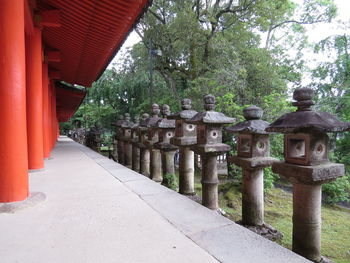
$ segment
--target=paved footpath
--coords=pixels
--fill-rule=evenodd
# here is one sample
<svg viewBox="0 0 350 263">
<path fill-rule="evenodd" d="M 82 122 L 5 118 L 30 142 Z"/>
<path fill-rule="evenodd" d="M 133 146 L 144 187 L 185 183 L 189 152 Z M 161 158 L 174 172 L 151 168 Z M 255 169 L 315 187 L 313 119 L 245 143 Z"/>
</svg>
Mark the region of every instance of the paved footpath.
<svg viewBox="0 0 350 263">
<path fill-rule="evenodd" d="M 237 225 L 231 221 L 125 167 L 120 165 L 65 137 L 61 137 L 49 160 L 45 161 L 45 170 L 30 174 L 30 192 L 40 192 L 46 194 L 46 200 L 33 207 L 27 208 L 11 213 L 0 213 L 0 263 L 20 262 L 27 263 L 40 263 L 101 262 L 142 263 L 155 262 L 159 263 L 172 262 L 182 263 L 187 262 L 274 262 L 278 263 L 289 262 L 309 262 L 301 257 Z"/>
</svg>

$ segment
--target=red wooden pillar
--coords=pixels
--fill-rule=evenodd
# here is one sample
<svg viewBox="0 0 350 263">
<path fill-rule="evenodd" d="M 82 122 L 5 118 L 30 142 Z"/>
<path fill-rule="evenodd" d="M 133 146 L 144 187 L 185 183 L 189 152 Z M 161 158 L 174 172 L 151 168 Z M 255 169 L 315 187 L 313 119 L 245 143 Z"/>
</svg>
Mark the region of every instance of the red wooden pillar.
<svg viewBox="0 0 350 263">
<path fill-rule="evenodd" d="M 35 28 L 32 36 L 26 36 L 26 70 L 27 110 L 27 122 L 28 156 L 28 168 L 31 170 L 41 169 L 44 167 L 43 140 L 43 111 L 42 68 L 42 54 L 41 33 L 41 29 Z"/>
<path fill-rule="evenodd" d="M 49 135 L 49 141 L 50 153 L 53 147 L 52 142 L 52 109 L 52 84 L 50 80 L 49 81 L 49 86 L 48 93 L 49 91 L 48 102 L 48 115 L 49 119 L 48 126 L 48 131 L 47 131 Z"/>
<path fill-rule="evenodd" d="M 56 107 L 56 89 L 54 84 L 52 81 L 52 95 L 51 100 L 52 98 L 52 105 L 51 103 L 52 109 L 52 123 L 51 127 L 52 139 L 52 147 L 54 147 L 56 143 L 57 137 L 57 131 L 56 133 L 57 128 L 57 124 Z"/>
<path fill-rule="evenodd" d="M 0 3 L 0 101 L 0 116 L 1 120 L 0 137 L 0 202 L 12 202 L 26 199 L 28 195 L 28 179 L 27 140 L 26 117 L 26 90 L 25 61 L 24 16 L 24 0 L 1 0 Z"/>
<path fill-rule="evenodd" d="M 49 158 L 50 154 L 50 136 L 49 129 L 50 125 L 49 116 L 50 111 L 49 110 L 49 89 L 48 68 L 48 64 L 43 62 L 42 67 L 42 75 L 43 95 L 43 146 L 44 158 Z"/>
</svg>

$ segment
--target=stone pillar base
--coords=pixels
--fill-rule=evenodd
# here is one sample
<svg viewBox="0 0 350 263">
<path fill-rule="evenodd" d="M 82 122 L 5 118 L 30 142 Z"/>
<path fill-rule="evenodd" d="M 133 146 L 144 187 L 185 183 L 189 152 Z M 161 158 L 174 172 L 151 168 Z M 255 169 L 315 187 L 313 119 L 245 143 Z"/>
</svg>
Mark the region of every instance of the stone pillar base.
<svg viewBox="0 0 350 263">
<path fill-rule="evenodd" d="M 6 213 L 13 214 L 21 210 L 33 207 L 37 205 L 46 200 L 46 196 L 44 193 L 38 192 L 32 192 L 34 193 L 30 193 L 29 197 L 26 199 L 22 201 L 6 203 L 0 203 L 0 214 L 2 213 Z"/>
<path fill-rule="evenodd" d="M 281 241 L 283 238 L 283 234 L 279 231 L 270 225 L 265 223 L 261 224 L 263 225 L 258 225 L 254 226 L 248 225 L 243 224 L 242 221 L 237 221 L 236 223 L 241 225 L 255 233 L 260 235 L 272 241 L 277 242 Z"/>
</svg>

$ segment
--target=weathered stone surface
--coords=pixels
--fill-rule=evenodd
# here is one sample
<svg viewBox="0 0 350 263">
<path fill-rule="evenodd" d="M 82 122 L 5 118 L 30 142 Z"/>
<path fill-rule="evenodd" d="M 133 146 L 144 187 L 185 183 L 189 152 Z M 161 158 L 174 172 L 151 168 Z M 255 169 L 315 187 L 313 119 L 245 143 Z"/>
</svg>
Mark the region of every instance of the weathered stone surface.
<svg viewBox="0 0 350 263">
<path fill-rule="evenodd" d="M 293 226 L 292 249 L 295 252 L 315 262 L 320 262 L 321 258 L 321 195 L 322 197 L 321 189 L 322 185 L 293 184 Z"/>
<path fill-rule="evenodd" d="M 296 101 L 292 104 L 298 107 L 298 110 L 295 112 L 285 114 L 267 127 L 265 131 L 274 132 L 288 133 L 307 132 L 318 132 L 322 133 L 331 132 L 337 132 L 346 131 L 350 129 L 350 122 L 343 122 L 339 120 L 333 115 L 326 112 L 320 112 L 312 111 L 310 107 L 315 103 L 311 100 L 313 95 L 313 89 L 305 87 L 295 90 L 293 97 Z"/>
<path fill-rule="evenodd" d="M 166 218 L 180 231 L 186 235 L 190 235 L 211 229 L 233 224 L 235 223 L 214 211 L 210 210 L 184 196 L 172 191 L 151 195 L 143 196 L 143 200 L 147 203 L 154 209 Z"/>
<path fill-rule="evenodd" d="M 181 105 L 182 111 L 179 112 L 175 114 L 171 115 L 168 116 L 169 119 L 175 119 L 176 121 L 175 136 L 170 139 L 170 143 L 177 146 L 186 146 L 196 144 L 197 140 L 196 139 L 196 125 L 190 124 L 186 124 L 185 121 L 194 116 L 197 112 L 189 109 L 191 109 L 191 100 L 189 99 L 184 99 L 181 101 Z"/>
<path fill-rule="evenodd" d="M 209 94 L 203 97 L 205 112 L 198 113 L 192 118 L 186 121 L 188 124 L 197 124 L 197 144 L 190 147 L 195 153 L 200 154 L 202 166 L 201 174 L 202 178 L 201 182 L 202 184 L 202 204 L 210 209 L 215 210 L 219 210 L 218 197 L 218 186 L 217 161 L 217 155 L 226 152 L 230 150 L 230 146 L 222 143 L 222 126 L 225 124 L 232 123 L 236 119 L 227 117 L 224 114 L 214 111 L 215 107 L 215 97 Z"/>
<path fill-rule="evenodd" d="M 225 128 L 228 132 L 235 133 L 240 133 L 259 134 L 267 134 L 269 133 L 265 131 L 265 128 L 268 127 L 269 123 L 263 120 L 259 120 L 255 119 L 253 120 L 249 120 L 236 124 L 236 125 Z"/>
<path fill-rule="evenodd" d="M 283 235 L 282 233 L 270 225 L 269 225 L 265 223 L 261 225 L 256 225 L 252 226 L 250 225 L 246 225 L 242 224 L 242 221 L 235 222 L 241 225 L 253 232 L 267 239 L 275 242 L 279 242 L 282 241 Z"/>
<path fill-rule="evenodd" d="M 163 128 L 163 129 L 167 128 L 171 128 L 175 129 L 175 122 L 177 121 L 170 119 L 164 118 L 159 121 L 158 120 L 157 127 L 159 128 Z"/>
<path fill-rule="evenodd" d="M 277 162 L 272 165 L 272 171 L 277 174 L 279 174 L 287 179 L 293 183 L 314 184 L 322 184 L 336 179 L 344 175 L 344 165 L 336 163 L 326 163 L 318 165 L 312 166 L 304 166 L 286 163 L 287 162 Z"/>
<path fill-rule="evenodd" d="M 194 182 L 194 171 L 195 173 L 194 164 L 194 152 L 189 149 L 191 148 L 187 147 L 180 147 L 179 154 L 179 193 L 185 195 L 195 195 Z"/>
<path fill-rule="evenodd" d="M 153 127 L 157 122 L 159 120 L 159 116 L 160 110 L 158 104 L 153 103 L 152 106 L 151 113 L 152 111 L 152 116 L 143 122 L 140 123 L 141 126 L 149 127 Z"/>
<path fill-rule="evenodd" d="M 197 143 L 197 141 L 196 137 L 172 137 L 174 138 L 170 138 L 172 139 L 170 140 L 172 144 L 179 146 L 186 146 L 193 145 Z"/>
<path fill-rule="evenodd" d="M 175 120 L 171 120 L 167 119 L 167 118 L 170 113 L 170 108 L 167 104 L 163 105 L 162 110 L 163 118 L 158 121 L 156 125 L 158 132 L 159 141 L 154 144 L 154 148 L 159 149 L 162 151 L 173 151 L 179 148 L 174 145 L 170 144 L 170 140 L 175 134 Z"/>
<path fill-rule="evenodd" d="M 150 178 L 155 181 L 161 183 L 163 179 L 162 169 L 161 154 L 160 150 L 153 148 L 154 149 L 150 150 Z"/>
<path fill-rule="evenodd" d="M 135 181 L 130 181 L 125 183 L 127 187 L 140 196 L 143 197 L 143 196 L 152 195 L 168 192 L 171 192 L 172 190 L 164 186 L 163 186 L 152 180 L 139 180 Z"/>
<path fill-rule="evenodd" d="M 202 155 L 203 154 L 212 154 L 219 155 L 222 153 L 229 151 L 231 148 L 229 145 L 221 143 L 215 143 L 217 144 L 213 144 L 195 145 L 190 147 L 192 150 L 198 154 Z"/>
<path fill-rule="evenodd" d="M 174 114 L 171 114 L 167 117 L 170 119 L 175 119 L 175 120 L 179 119 L 183 120 L 184 119 L 188 119 L 192 118 L 196 113 L 197 115 L 197 111 L 191 110 L 191 105 L 192 101 L 189 99 L 186 98 L 181 100 L 181 111 Z"/>
<path fill-rule="evenodd" d="M 262 118 L 263 114 L 263 110 L 261 108 L 254 105 L 247 107 L 243 109 L 243 115 L 246 120 L 257 120 Z"/>
<path fill-rule="evenodd" d="M 266 239 L 236 224 L 232 224 L 227 226 L 216 228 L 190 235 L 190 238 L 200 246 L 206 249 L 207 251 L 221 262 L 226 263 L 234 262 L 265 263 L 300 263 L 311 262 L 306 259 L 293 253 L 287 249 L 282 247 L 277 244 Z"/>
<path fill-rule="evenodd" d="M 244 158 L 236 156 L 228 156 L 227 159 L 228 162 L 233 163 L 238 166 L 243 168 L 244 169 L 249 169 L 247 170 L 261 168 L 267 167 L 272 165 L 273 163 L 278 162 L 278 159 L 271 157 L 262 157 Z"/>
<path fill-rule="evenodd" d="M 228 117 L 222 113 L 214 111 L 215 107 L 215 98 L 213 95 L 209 94 L 204 96 L 204 109 L 207 111 L 197 113 L 196 115 L 186 121 L 187 123 L 198 124 L 227 124 L 235 122 L 235 118 L 232 118 Z"/>
<path fill-rule="evenodd" d="M 159 142 L 154 144 L 154 148 L 159 149 L 163 151 L 173 151 L 178 149 L 178 147 L 169 143 L 161 142 Z"/>
</svg>

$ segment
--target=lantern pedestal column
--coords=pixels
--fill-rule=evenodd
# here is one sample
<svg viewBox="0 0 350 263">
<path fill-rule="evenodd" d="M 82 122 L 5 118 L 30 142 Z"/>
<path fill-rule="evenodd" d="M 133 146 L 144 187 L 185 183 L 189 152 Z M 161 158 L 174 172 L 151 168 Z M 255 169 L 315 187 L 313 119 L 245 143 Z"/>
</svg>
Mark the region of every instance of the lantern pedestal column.
<svg viewBox="0 0 350 263">
<path fill-rule="evenodd" d="M 115 161 L 118 161 L 118 143 L 117 139 L 114 139 L 113 142 L 113 150 L 112 154 Z"/>
<path fill-rule="evenodd" d="M 139 128 L 140 120 L 139 116 L 135 116 L 134 119 L 134 124 L 131 128 L 131 138 L 130 142 L 132 155 L 131 153 L 131 169 L 137 172 L 141 171 L 140 170 L 140 150 L 138 146 L 138 132 Z"/>
<path fill-rule="evenodd" d="M 117 143 L 118 160 L 118 164 L 119 163 L 123 165 L 124 165 L 124 142 L 119 139 Z"/>
<path fill-rule="evenodd" d="M 150 177 L 150 153 L 148 149 L 148 148 L 143 145 L 139 145 L 140 151 L 140 173 L 148 177 Z"/>
<path fill-rule="evenodd" d="M 159 150 L 152 147 L 149 149 L 150 153 L 150 178 L 155 181 L 161 183 L 163 179 L 162 170 L 161 154 L 160 150 Z"/>
<path fill-rule="evenodd" d="M 282 162 L 280 163 L 275 163 L 271 166 L 273 171 L 293 183 L 293 233 L 292 250 L 296 253 L 314 262 L 320 262 L 322 258 L 320 251 L 321 247 L 321 185 L 344 175 L 344 164 L 327 163 L 311 166 L 304 166 Z"/>
<path fill-rule="evenodd" d="M 277 162 L 277 159 L 270 157 L 265 157 L 245 158 L 236 156 L 228 157 L 228 162 L 236 165 L 242 168 L 243 179 L 242 190 L 242 225 L 253 226 L 260 226 L 264 225 L 264 192 L 263 175 L 264 177 L 263 168 L 270 166 L 275 162 Z"/>
<path fill-rule="evenodd" d="M 129 140 L 125 140 L 124 143 L 124 165 L 129 168 L 131 169 L 132 165 L 132 145 L 130 141 Z"/>
<path fill-rule="evenodd" d="M 194 152 L 189 149 L 191 148 L 187 147 L 180 147 L 179 154 L 179 193 L 185 195 L 195 195 L 194 184 Z"/>
<path fill-rule="evenodd" d="M 264 211 L 263 180 L 263 170 L 261 169 L 249 170 L 245 169 L 243 170 L 242 199 L 242 225 L 253 225 L 260 226 L 264 224 Z"/>
<path fill-rule="evenodd" d="M 202 182 L 202 204 L 208 208 L 213 210 L 217 210 L 219 209 L 218 198 L 218 183 L 219 183 L 217 171 L 217 155 L 213 155 L 211 154 L 207 155 L 201 154 L 202 165 L 202 169 L 201 173 L 202 177 L 201 184 Z"/>
<path fill-rule="evenodd" d="M 171 150 L 173 151 L 165 150 L 167 151 L 163 151 L 164 158 L 164 162 L 162 163 L 163 167 L 163 170 L 164 174 L 175 174 L 175 167 L 174 158 L 176 151 L 177 150 Z"/>
<path fill-rule="evenodd" d="M 135 140 L 135 142 L 132 142 L 132 170 L 137 171 L 135 172 L 140 172 L 140 147 L 139 149 L 138 144 Z"/>
</svg>

